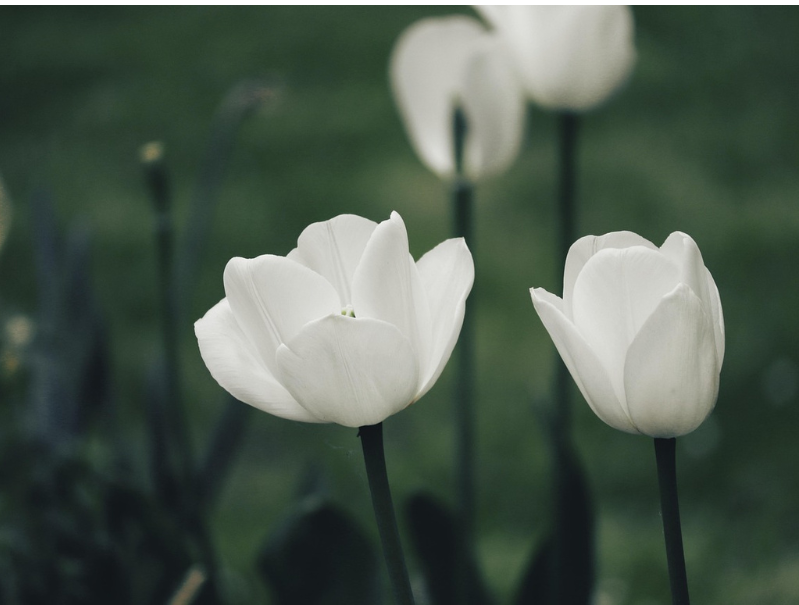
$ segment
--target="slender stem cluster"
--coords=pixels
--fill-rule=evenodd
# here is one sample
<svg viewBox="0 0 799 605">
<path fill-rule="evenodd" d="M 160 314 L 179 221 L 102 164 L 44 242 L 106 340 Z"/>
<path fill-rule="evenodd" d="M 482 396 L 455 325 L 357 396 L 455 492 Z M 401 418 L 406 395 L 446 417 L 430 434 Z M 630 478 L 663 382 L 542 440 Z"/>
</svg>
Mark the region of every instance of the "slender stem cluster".
<svg viewBox="0 0 799 605">
<path fill-rule="evenodd" d="M 398 531 L 395 514 L 388 481 L 383 444 L 382 423 L 360 427 L 359 434 L 361 440 L 370 492 L 381 542 L 396 605 L 414 605 L 413 597 Z"/>
</svg>

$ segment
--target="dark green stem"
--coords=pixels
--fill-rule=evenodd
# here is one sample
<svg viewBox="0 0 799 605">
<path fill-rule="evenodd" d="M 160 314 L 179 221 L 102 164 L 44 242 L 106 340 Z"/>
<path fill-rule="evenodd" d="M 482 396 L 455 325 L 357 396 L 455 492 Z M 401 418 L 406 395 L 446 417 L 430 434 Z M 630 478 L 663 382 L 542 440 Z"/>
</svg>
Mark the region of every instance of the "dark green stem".
<svg viewBox="0 0 799 605">
<path fill-rule="evenodd" d="M 199 500 L 187 424 L 183 409 L 179 379 L 180 367 L 178 349 L 178 333 L 179 309 L 175 286 L 174 263 L 174 232 L 171 214 L 171 199 L 168 176 L 163 160 L 161 147 L 155 143 L 144 147 L 142 159 L 147 183 L 154 206 L 158 273 L 164 355 L 165 409 L 162 418 L 167 439 L 175 445 L 171 450 L 163 452 L 168 458 L 163 464 L 171 464 L 177 477 L 175 505 L 187 532 L 194 538 L 198 556 L 202 563 L 207 580 L 203 589 L 203 594 L 216 595 L 215 576 L 216 564 L 212 544 L 199 510 Z"/>
<path fill-rule="evenodd" d="M 457 371 L 455 386 L 457 439 L 456 443 L 457 477 L 461 523 L 466 545 L 469 544 L 473 526 L 475 493 L 474 482 L 474 393 L 475 389 L 474 372 L 474 292 L 473 290 L 458 340 Z M 474 257 L 474 251 L 472 232 L 472 201 L 473 187 L 465 180 L 456 180 L 453 189 L 454 235 L 465 239 Z"/>
<path fill-rule="evenodd" d="M 668 567 L 673 605 L 689 605 L 689 598 L 680 520 L 676 476 L 676 438 L 667 439 L 655 438 L 654 440 L 665 542 Z"/>
<path fill-rule="evenodd" d="M 183 412 L 179 382 L 178 325 L 178 307 L 175 290 L 173 249 L 174 243 L 174 235 L 171 217 L 171 198 L 168 178 L 160 147 L 150 143 L 143 159 L 147 182 L 154 205 L 157 260 L 163 343 L 165 355 L 165 366 L 164 379 L 166 384 L 167 424 L 167 432 L 175 442 L 175 463 L 182 485 L 187 488 L 192 484 L 191 455 L 185 416 Z"/>
<path fill-rule="evenodd" d="M 575 239 L 576 230 L 575 223 L 576 159 L 577 139 L 579 120 L 576 114 L 568 112 L 561 112 L 558 117 L 559 143 L 559 174 L 558 213 L 559 219 L 557 259 L 559 276 L 564 276 L 565 263 L 569 250 Z M 555 419 L 557 432 L 562 436 L 568 435 L 570 421 L 570 406 L 569 393 L 570 379 L 568 369 L 558 356 L 556 375 L 556 410 Z"/>
<path fill-rule="evenodd" d="M 382 423 L 360 427 L 358 434 L 361 440 L 371 497 L 389 576 L 396 605 L 413 605 L 414 602 L 397 526 L 396 519 L 387 476 L 383 444 Z"/>
<path fill-rule="evenodd" d="M 465 316 L 458 343 L 456 386 L 455 385 L 457 438 L 456 443 L 457 477 L 460 524 L 463 539 L 467 549 L 471 549 L 475 507 L 474 466 L 474 390 L 474 289 L 469 300 L 469 308 Z M 467 129 L 467 121 L 461 108 L 456 108 L 453 115 L 453 130 L 456 177 L 452 189 L 453 223 L 454 237 L 464 237 L 474 259 L 475 255 L 473 220 L 473 186 L 463 175 L 463 158 Z"/>
</svg>

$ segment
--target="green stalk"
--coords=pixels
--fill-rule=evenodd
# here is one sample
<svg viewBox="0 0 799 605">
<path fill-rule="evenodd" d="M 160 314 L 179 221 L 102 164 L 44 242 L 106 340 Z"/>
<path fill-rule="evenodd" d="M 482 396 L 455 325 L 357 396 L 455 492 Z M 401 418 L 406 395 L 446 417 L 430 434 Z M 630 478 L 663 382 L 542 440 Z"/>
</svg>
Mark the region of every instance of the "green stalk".
<svg viewBox="0 0 799 605">
<path fill-rule="evenodd" d="M 383 443 L 382 423 L 378 424 L 360 427 L 358 435 L 361 440 L 371 497 L 389 576 L 396 605 L 415 605 L 398 531 L 386 468 Z"/>
<path fill-rule="evenodd" d="M 665 542 L 668 568 L 673 605 L 689 605 L 689 597 L 679 510 L 676 476 L 676 438 L 667 439 L 655 438 L 654 440 Z"/>
<path fill-rule="evenodd" d="M 185 529 L 194 539 L 207 581 L 204 588 L 204 594 L 216 595 L 215 576 L 216 564 L 211 541 L 200 514 L 196 480 L 186 418 L 183 410 L 179 377 L 180 367 L 178 349 L 179 327 L 179 312 L 174 271 L 174 230 L 171 215 L 171 199 L 168 176 L 163 160 L 163 151 L 159 143 L 150 143 L 142 149 L 142 158 L 148 187 L 154 204 L 160 302 L 161 310 L 163 344 L 165 353 L 164 378 L 166 384 L 165 415 L 165 432 L 168 439 L 174 440 L 175 447 L 171 449 L 172 459 L 177 475 L 177 504 Z"/>
<path fill-rule="evenodd" d="M 564 276 L 565 263 L 569 250 L 575 239 L 576 229 L 575 209 L 576 173 L 576 156 L 579 119 L 575 113 L 563 112 L 558 115 L 559 145 L 558 242 L 557 249 L 558 275 Z M 564 437 L 568 434 L 571 414 L 569 394 L 570 379 L 568 370 L 558 355 L 557 362 L 555 391 L 556 410 L 555 419 L 557 432 Z"/>
<path fill-rule="evenodd" d="M 465 316 L 458 343 L 457 371 L 455 391 L 455 400 L 457 439 L 456 443 L 457 481 L 459 496 L 460 529 L 467 549 L 471 549 L 475 506 L 474 467 L 474 394 L 475 388 L 474 373 L 474 289 L 469 300 L 469 308 Z M 475 255 L 473 231 L 473 185 L 463 176 L 463 157 L 467 126 L 465 115 L 458 106 L 453 115 L 454 151 L 456 178 L 452 188 L 453 228 L 455 237 L 463 237 L 467 243 L 474 259 Z"/>
<path fill-rule="evenodd" d="M 186 422 L 180 394 L 179 375 L 178 335 L 178 305 L 176 300 L 173 251 L 174 243 L 174 231 L 171 216 L 171 199 L 168 176 L 163 160 L 163 151 L 159 143 L 150 143 L 143 148 L 142 157 L 147 182 L 154 205 L 158 277 L 162 327 L 162 336 L 165 355 L 166 408 L 167 434 L 175 441 L 174 456 L 181 485 L 186 488 L 192 484 L 191 454 Z"/>
</svg>

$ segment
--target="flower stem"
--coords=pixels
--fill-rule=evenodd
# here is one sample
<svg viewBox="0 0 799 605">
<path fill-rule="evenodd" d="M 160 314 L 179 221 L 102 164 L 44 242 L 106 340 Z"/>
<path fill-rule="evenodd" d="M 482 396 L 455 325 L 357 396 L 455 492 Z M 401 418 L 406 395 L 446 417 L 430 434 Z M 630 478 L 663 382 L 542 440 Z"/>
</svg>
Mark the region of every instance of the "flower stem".
<svg viewBox="0 0 799 605">
<path fill-rule="evenodd" d="M 576 114 L 569 112 L 561 112 L 558 117 L 559 143 L 559 180 L 558 203 L 559 228 L 558 235 L 558 274 L 563 276 L 568 252 L 575 239 L 575 224 L 576 156 L 579 119 Z M 555 416 L 556 428 L 563 437 L 567 434 L 570 421 L 570 403 L 568 395 L 570 382 L 569 373 L 565 365 L 558 356 L 556 375 L 556 412 Z"/>
<path fill-rule="evenodd" d="M 382 423 L 360 427 L 358 434 L 361 440 L 371 497 L 389 576 L 396 605 L 413 605 L 414 602 L 397 526 L 396 519 L 387 476 L 383 444 Z"/>
<path fill-rule="evenodd" d="M 689 598 L 680 520 L 676 476 L 676 439 L 654 438 L 664 532 L 668 567 L 673 605 L 689 605 Z"/>
<path fill-rule="evenodd" d="M 474 289 L 469 302 L 469 310 L 465 314 L 458 344 L 458 360 L 455 393 L 455 401 L 457 436 L 456 443 L 457 477 L 460 526 L 464 544 L 467 550 L 471 549 L 474 514 L 475 489 L 474 484 L 474 361 Z M 468 126 L 463 111 L 457 107 L 453 116 L 454 151 L 455 155 L 456 177 L 452 190 L 453 226 L 454 237 L 464 237 L 474 258 L 475 254 L 473 227 L 473 184 L 463 176 L 463 157 L 465 141 Z"/>
<path fill-rule="evenodd" d="M 173 254 L 174 240 L 174 230 L 171 216 L 172 202 L 167 171 L 163 159 L 161 144 L 152 143 L 143 147 L 142 158 L 147 183 L 154 207 L 161 319 L 162 325 L 161 333 L 164 346 L 166 394 L 168 405 L 166 412 L 167 431 L 175 443 L 174 451 L 176 470 L 182 487 L 191 489 L 193 480 L 191 462 L 192 458 L 186 420 L 182 405 L 179 377 L 180 363 L 178 349 L 178 307 L 176 298 Z"/>
</svg>

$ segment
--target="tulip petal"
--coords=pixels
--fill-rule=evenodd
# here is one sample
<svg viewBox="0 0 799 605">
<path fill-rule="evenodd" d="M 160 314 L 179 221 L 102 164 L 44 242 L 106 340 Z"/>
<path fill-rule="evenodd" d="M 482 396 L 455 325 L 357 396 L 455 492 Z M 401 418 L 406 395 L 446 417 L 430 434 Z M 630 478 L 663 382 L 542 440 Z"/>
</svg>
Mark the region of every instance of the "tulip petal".
<svg viewBox="0 0 799 605">
<path fill-rule="evenodd" d="M 424 163 L 434 172 L 443 177 L 451 176 L 454 170 L 453 115 L 456 102 L 461 95 L 465 70 L 472 54 L 484 41 L 488 34 L 480 22 L 475 19 L 463 16 L 424 19 L 408 27 L 399 38 L 392 53 L 389 70 L 393 93 L 413 147 Z"/>
<path fill-rule="evenodd" d="M 432 329 L 430 311 L 423 286 L 416 266 L 409 252 L 406 228 L 399 214 L 393 211 L 390 219 L 379 224 L 368 243 L 353 279 L 353 305 L 356 317 L 378 319 L 394 325 L 410 341 L 419 364 L 418 373 L 420 377 L 426 375 L 431 358 L 432 340 Z"/>
<path fill-rule="evenodd" d="M 495 39 L 480 50 L 475 52 L 465 71 L 461 101 L 466 120 L 465 172 L 468 177 L 475 180 L 485 176 L 495 175 L 505 171 L 518 155 L 524 133 L 524 125 L 526 105 L 523 93 L 509 62 L 509 58 L 499 39 Z"/>
<path fill-rule="evenodd" d="M 628 348 L 641 327 L 660 302 L 678 284 L 679 274 L 677 266 L 658 251 L 639 246 L 629 248 L 600 250 L 588 260 L 576 280 L 573 293 L 573 320 L 576 327 L 600 358 L 623 405 L 626 401 L 623 381 L 624 365 Z"/>
<path fill-rule="evenodd" d="M 680 232 L 674 232 L 669 236 L 660 249 L 662 253 L 672 260 L 680 269 L 680 281 L 688 285 L 700 300 L 706 312 L 712 315 L 714 322 L 714 336 L 719 364 L 723 361 L 724 347 L 723 319 L 717 289 L 713 280 L 705 266 L 700 250 L 693 239 L 687 234 Z"/>
<path fill-rule="evenodd" d="M 572 303 L 574 284 L 579 274 L 587 261 L 600 250 L 608 248 L 616 248 L 620 249 L 635 246 L 643 246 L 653 250 L 658 250 L 655 245 L 641 236 L 629 231 L 610 232 L 601 236 L 588 235 L 579 239 L 570 247 L 565 263 L 563 293 L 564 309 L 568 318 L 573 320 Z"/>
<path fill-rule="evenodd" d="M 363 251 L 377 224 L 373 221 L 354 215 L 341 215 L 327 221 L 314 223 L 303 230 L 298 239 L 298 245 L 286 257 L 306 266 L 327 279 L 335 288 L 339 295 L 341 308 L 352 303 L 351 286 L 353 275 L 362 255 Z"/>
<path fill-rule="evenodd" d="M 490 5 L 474 5 L 473 7 L 480 16 L 494 28 L 501 31 L 509 25 L 508 20 L 512 17 L 511 12 L 513 9 L 507 5 L 500 5 L 492 4 Z"/>
<path fill-rule="evenodd" d="M 416 398 L 417 400 L 428 391 L 437 380 L 449 359 L 456 343 L 463 323 L 466 300 L 474 282 L 474 266 L 472 256 L 463 238 L 447 240 L 426 253 L 417 263 L 417 267 L 430 309 L 432 324 L 432 351 L 429 365 L 421 379 L 422 386 Z"/>
<path fill-rule="evenodd" d="M 261 360 L 257 351 L 240 327 L 231 310 L 227 299 L 223 299 L 194 324 L 202 358 L 214 379 L 228 392 L 241 401 L 276 416 L 287 419 L 305 422 L 320 422 L 320 420 L 298 404 L 285 388 L 275 379 Z"/>
<path fill-rule="evenodd" d="M 324 421 L 354 427 L 377 424 L 389 416 L 403 409 L 413 401 L 418 385 L 417 362 L 409 341 L 392 325 L 378 320 L 333 315 L 311 322 L 290 342 L 279 347 L 276 355 L 279 380 L 308 412 Z"/>
<path fill-rule="evenodd" d="M 725 331 L 724 318 L 718 289 L 714 280 L 709 271 L 706 268 L 706 275 L 710 297 L 710 304 L 711 314 L 713 318 L 713 324 L 717 354 L 718 365 L 721 369 L 725 353 Z"/>
<path fill-rule="evenodd" d="M 687 434 L 699 426 L 713 409 L 718 394 L 719 376 L 711 316 L 704 312 L 702 303 L 687 285 L 680 284 L 666 296 L 647 320 L 630 346 L 624 370 L 624 380 L 629 412 L 633 422 L 641 433 L 654 437 L 669 438 Z"/>
<path fill-rule="evenodd" d="M 538 314 L 554 343 L 559 353 L 583 396 L 596 415 L 607 424 L 622 431 L 633 433 L 637 432 L 631 422 L 613 387 L 606 370 L 599 358 L 574 325 L 563 313 L 561 299 L 540 288 L 530 290 L 533 303 Z"/>
<path fill-rule="evenodd" d="M 589 109 L 607 99 L 628 77 L 634 64 L 636 55 L 633 40 L 634 27 L 631 9 L 626 6 L 513 6 L 481 12 L 506 40 L 528 94 L 534 101 L 547 108 L 580 111 Z"/>
<path fill-rule="evenodd" d="M 229 261 L 224 271 L 224 282 L 227 299 L 240 327 L 260 354 L 261 358 L 271 372 L 275 375 L 275 352 L 280 344 L 293 338 L 305 324 L 320 317 L 341 311 L 339 297 L 332 285 L 319 274 L 298 263 L 283 257 L 265 255 L 252 259 L 234 258 Z"/>
</svg>

